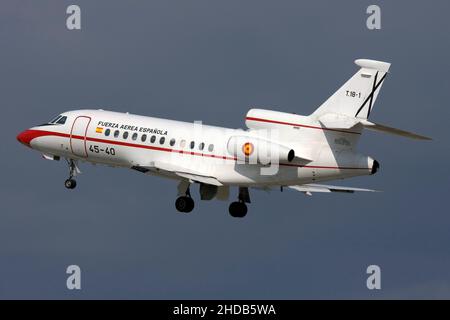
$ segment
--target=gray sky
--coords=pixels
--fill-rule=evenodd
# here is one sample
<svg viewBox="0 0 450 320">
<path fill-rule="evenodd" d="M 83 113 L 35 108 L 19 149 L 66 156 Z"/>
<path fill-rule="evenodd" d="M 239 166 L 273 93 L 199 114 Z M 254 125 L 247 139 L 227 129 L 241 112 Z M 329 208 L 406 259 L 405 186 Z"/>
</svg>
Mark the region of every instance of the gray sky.
<svg viewBox="0 0 450 320">
<path fill-rule="evenodd" d="M 450 149 L 448 144 L 450 41 L 448 13 L 450 9 L 449 1 L 376 1 L 382 8 L 382 30 L 370 31 L 365 27 L 366 7 L 374 1 L 196 1 L 9 1 L 0 4 L 0 96 L 2 115 L 2 177 L 0 185 L 0 298 L 289 298 L 450 298 L 450 243 L 448 202 Z M 244 116 L 251 105 L 308 115 L 356 71 L 355 58 L 370 58 L 392 62 L 391 73 L 381 90 L 371 120 L 431 136 L 433 142 L 418 142 L 376 133 L 365 133 L 359 149 L 380 161 L 382 169 L 377 175 L 343 181 L 344 185 L 381 189 L 384 193 L 370 194 L 305 196 L 297 192 L 253 192 L 248 216 L 243 221 L 230 218 L 227 202 L 196 202 L 196 209 L 187 216 L 175 212 L 176 183 L 126 170 L 84 164 L 76 191 L 67 191 L 62 184 L 67 177 L 66 163 L 46 161 L 14 140 L 19 131 L 48 120 L 62 111 L 84 107 L 101 108 L 237 128 L 244 127 Z M 65 27 L 66 7 L 75 2 L 82 10 L 82 31 L 68 31 Z M 382 291 L 367 291 L 365 269 L 372 263 L 382 268 Z M 66 290 L 66 266 L 76 264 L 82 268 L 82 291 Z"/>
</svg>

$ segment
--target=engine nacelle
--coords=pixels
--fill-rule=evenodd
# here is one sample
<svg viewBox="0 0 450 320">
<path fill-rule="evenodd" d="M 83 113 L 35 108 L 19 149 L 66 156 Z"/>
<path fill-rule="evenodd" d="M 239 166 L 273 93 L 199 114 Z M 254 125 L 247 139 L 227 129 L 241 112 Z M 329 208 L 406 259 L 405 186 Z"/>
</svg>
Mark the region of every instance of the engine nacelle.
<svg viewBox="0 0 450 320">
<path fill-rule="evenodd" d="M 295 156 L 294 150 L 287 147 L 271 141 L 259 138 L 246 136 L 234 136 L 229 139 L 227 146 L 227 151 L 239 160 L 251 163 L 255 163 L 266 165 L 275 162 L 277 163 L 286 161 L 291 162 Z"/>
</svg>

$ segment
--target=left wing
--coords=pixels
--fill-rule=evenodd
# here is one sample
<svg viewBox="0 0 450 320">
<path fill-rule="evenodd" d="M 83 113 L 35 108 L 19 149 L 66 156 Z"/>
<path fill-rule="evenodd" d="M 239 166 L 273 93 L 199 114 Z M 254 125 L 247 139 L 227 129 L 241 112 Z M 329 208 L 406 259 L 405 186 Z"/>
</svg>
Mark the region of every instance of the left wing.
<svg viewBox="0 0 450 320">
<path fill-rule="evenodd" d="M 207 176 L 196 174 L 181 172 L 174 172 L 179 176 L 185 178 L 192 181 L 199 182 L 211 185 L 217 186 L 221 186 L 224 185 L 215 178 L 216 177 Z"/>
<path fill-rule="evenodd" d="M 159 162 L 152 162 L 148 165 L 144 166 L 136 166 L 131 168 L 144 173 L 146 173 L 149 171 L 165 173 L 173 174 L 173 175 L 193 181 L 207 184 L 216 186 L 220 186 L 224 185 L 213 176 L 207 176 L 200 173 L 191 169 L 177 165 L 169 163 Z"/>
<path fill-rule="evenodd" d="M 287 186 L 290 188 L 298 191 L 303 192 L 308 195 L 312 195 L 312 192 L 340 192 L 344 193 L 365 192 L 378 192 L 377 190 L 358 188 L 346 187 L 329 185 L 313 184 L 306 184 L 302 185 L 297 185 Z"/>
</svg>

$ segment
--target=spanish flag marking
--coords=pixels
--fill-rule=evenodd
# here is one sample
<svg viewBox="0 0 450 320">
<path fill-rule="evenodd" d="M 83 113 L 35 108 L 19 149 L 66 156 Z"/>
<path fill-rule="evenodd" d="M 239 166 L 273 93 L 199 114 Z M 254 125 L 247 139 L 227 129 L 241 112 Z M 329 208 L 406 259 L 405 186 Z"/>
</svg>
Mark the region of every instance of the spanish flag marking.
<svg viewBox="0 0 450 320">
<path fill-rule="evenodd" d="M 101 127 L 97 127 L 96 129 L 96 133 L 102 133 L 103 132 L 103 128 Z"/>
<path fill-rule="evenodd" d="M 251 143 L 249 142 L 245 142 L 247 143 L 244 143 L 242 147 L 242 152 L 243 150 L 244 155 L 248 157 L 249 156 L 253 153 L 254 149 L 254 145 Z"/>
</svg>

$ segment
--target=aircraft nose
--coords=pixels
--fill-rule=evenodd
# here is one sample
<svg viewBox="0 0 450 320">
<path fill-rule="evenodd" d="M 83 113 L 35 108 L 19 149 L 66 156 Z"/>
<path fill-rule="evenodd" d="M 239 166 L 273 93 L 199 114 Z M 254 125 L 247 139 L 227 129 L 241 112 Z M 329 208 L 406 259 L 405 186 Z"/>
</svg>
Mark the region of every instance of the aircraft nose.
<svg viewBox="0 0 450 320">
<path fill-rule="evenodd" d="M 19 133 L 16 138 L 19 142 L 29 147 L 30 147 L 30 142 L 32 138 L 30 132 L 31 131 L 27 129 Z"/>
</svg>

